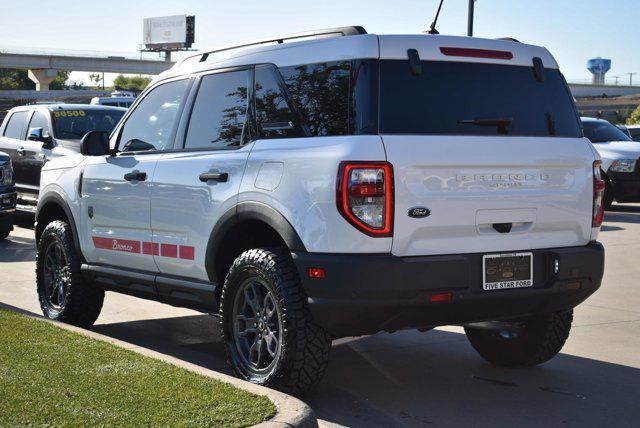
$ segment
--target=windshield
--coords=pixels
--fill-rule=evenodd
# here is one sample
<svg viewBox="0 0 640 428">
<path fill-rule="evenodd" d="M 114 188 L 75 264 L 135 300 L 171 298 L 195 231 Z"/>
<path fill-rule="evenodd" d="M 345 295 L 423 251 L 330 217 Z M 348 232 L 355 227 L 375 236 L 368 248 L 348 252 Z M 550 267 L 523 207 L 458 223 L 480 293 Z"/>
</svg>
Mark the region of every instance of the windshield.
<svg viewBox="0 0 640 428">
<path fill-rule="evenodd" d="M 610 123 L 604 120 L 599 120 L 597 121 L 583 121 L 582 123 L 585 137 L 589 139 L 593 143 L 598 143 L 610 141 L 631 141 L 630 137 L 622 131 Z"/>
<path fill-rule="evenodd" d="M 114 129 L 118 122 L 124 114 L 124 111 L 114 110 L 82 109 L 70 109 L 68 110 L 56 110 L 52 112 L 52 118 L 55 138 L 74 140 L 80 140 L 84 135 L 90 131 L 103 131 L 109 133 Z"/>
<path fill-rule="evenodd" d="M 380 65 L 380 128 L 382 133 L 406 134 L 491 135 L 547 136 L 580 137 L 581 131 L 573 100 L 559 70 L 545 69 L 543 83 L 537 80 L 532 67 L 460 62 L 422 61 L 421 74 L 413 75 L 408 60 L 381 60 Z"/>
</svg>

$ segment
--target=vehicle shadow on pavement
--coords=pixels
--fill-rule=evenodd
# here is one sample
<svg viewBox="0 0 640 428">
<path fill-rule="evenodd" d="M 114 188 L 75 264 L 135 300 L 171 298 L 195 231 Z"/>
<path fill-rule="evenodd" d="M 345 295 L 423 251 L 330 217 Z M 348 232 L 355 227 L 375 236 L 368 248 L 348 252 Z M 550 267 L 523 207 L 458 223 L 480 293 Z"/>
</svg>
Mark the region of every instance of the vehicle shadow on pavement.
<svg viewBox="0 0 640 428">
<path fill-rule="evenodd" d="M 422 426 L 427 424 L 488 426 L 515 425 L 630 425 L 640 417 L 637 398 L 640 393 L 640 369 L 564 354 L 539 367 L 524 369 L 505 369 L 490 365 L 478 356 L 461 333 L 439 330 L 424 333 L 409 331 L 334 341 L 330 364 L 325 378 L 314 390 L 301 398 L 313 408 L 319 418 L 330 423 L 349 426 Z M 230 373 L 219 337 L 217 318 L 207 315 L 189 316 L 95 325 L 93 331 L 139 346 L 155 350 L 213 370 Z"/>
<path fill-rule="evenodd" d="M 0 241 L 0 263 L 9 262 L 19 262 L 36 261 L 36 256 L 35 239 L 13 235 L 9 235 L 7 239 Z"/>
<path fill-rule="evenodd" d="M 628 223 L 640 223 L 640 206 L 634 205 L 622 205 L 616 204 L 611 207 L 611 209 L 605 212 L 604 219 L 605 225 L 607 222 Z"/>
<path fill-rule="evenodd" d="M 126 322 L 94 325 L 91 330 L 101 334 L 127 342 L 138 346 L 155 350 L 206 368 L 232 374 L 226 363 L 224 350 L 219 338 L 218 318 L 208 315 L 194 315 L 179 317 L 143 320 Z"/>
<path fill-rule="evenodd" d="M 453 426 L 556 426 L 565 424 L 583 426 L 636 424 L 640 414 L 637 399 L 640 389 L 640 369 L 564 354 L 541 366 L 527 369 L 506 369 L 490 365 L 475 353 L 463 334 L 439 330 L 426 333 L 411 331 L 370 336 L 334 345 L 331 362 L 324 382 L 305 399 L 321 419 L 345 426 L 418 426 L 430 424 Z"/>
</svg>

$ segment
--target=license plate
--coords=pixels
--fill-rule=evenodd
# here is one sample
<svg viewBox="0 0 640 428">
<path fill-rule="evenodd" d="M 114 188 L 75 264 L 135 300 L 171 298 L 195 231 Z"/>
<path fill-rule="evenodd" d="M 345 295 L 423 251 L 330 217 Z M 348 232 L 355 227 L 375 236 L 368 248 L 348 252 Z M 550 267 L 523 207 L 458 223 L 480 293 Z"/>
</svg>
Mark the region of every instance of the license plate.
<svg viewBox="0 0 640 428">
<path fill-rule="evenodd" d="M 487 255 L 483 255 L 483 290 L 494 290 L 529 287 L 533 286 L 533 270 L 532 253 L 514 253 Z"/>
</svg>

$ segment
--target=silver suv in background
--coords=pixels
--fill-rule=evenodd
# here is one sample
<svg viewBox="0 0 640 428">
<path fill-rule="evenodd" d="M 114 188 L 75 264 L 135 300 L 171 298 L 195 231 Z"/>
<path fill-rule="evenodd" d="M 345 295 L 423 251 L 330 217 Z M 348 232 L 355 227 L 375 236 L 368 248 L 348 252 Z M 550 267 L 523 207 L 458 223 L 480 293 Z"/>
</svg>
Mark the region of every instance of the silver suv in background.
<svg viewBox="0 0 640 428">
<path fill-rule="evenodd" d="M 605 208 L 610 208 L 613 202 L 640 202 L 640 165 L 638 161 L 640 157 L 640 142 L 633 141 L 626 133 L 606 120 L 588 117 L 581 117 L 585 137 L 591 141 L 601 157 L 603 174 L 606 185 L 605 190 Z"/>
</svg>

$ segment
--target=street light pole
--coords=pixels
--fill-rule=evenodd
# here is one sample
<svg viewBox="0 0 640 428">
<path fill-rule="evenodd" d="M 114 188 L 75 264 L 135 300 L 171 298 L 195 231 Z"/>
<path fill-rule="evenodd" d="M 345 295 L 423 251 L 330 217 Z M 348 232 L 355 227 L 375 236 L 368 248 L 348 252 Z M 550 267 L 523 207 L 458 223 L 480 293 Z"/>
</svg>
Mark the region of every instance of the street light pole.
<svg viewBox="0 0 640 428">
<path fill-rule="evenodd" d="M 474 36 L 473 35 L 473 30 L 474 10 L 474 6 L 475 0 L 469 0 L 468 13 L 468 26 L 467 35 L 470 37 Z"/>
<path fill-rule="evenodd" d="M 632 86 L 632 81 L 633 75 L 639 74 L 634 72 L 635 73 L 627 73 L 629 76 L 629 86 Z"/>
</svg>

